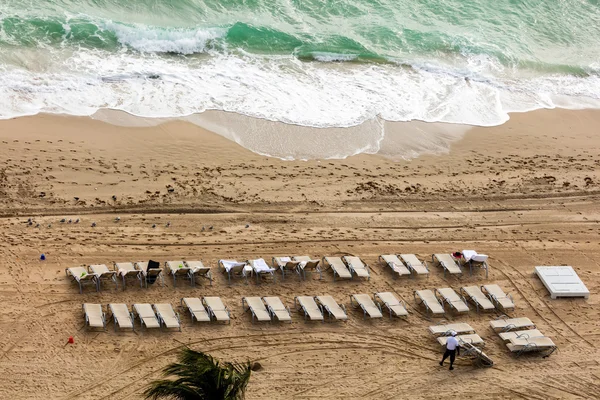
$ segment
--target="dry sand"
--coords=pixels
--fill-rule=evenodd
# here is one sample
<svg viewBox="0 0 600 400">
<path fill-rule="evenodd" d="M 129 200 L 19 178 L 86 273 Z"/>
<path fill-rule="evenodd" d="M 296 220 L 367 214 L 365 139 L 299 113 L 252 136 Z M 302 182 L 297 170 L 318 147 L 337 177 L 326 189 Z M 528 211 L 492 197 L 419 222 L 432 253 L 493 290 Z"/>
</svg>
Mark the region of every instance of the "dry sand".
<svg viewBox="0 0 600 400">
<path fill-rule="evenodd" d="M 227 360 L 256 360 L 264 369 L 253 374 L 247 399 L 334 398 L 482 398 L 552 399 L 597 397 L 600 375 L 598 288 L 600 284 L 599 166 L 600 158 L 600 112 L 552 110 L 516 115 L 502 127 L 471 129 L 447 154 L 394 162 L 378 156 L 358 156 L 336 161 L 286 162 L 254 154 L 223 138 L 181 121 L 153 127 L 123 128 L 84 118 L 37 116 L 0 122 L 0 375 L 0 399 L 135 399 L 184 344 Z M 513 295 L 517 308 L 512 315 L 528 317 L 560 347 L 550 358 L 512 356 L 488 326 L 495 313 L 447 317 L 470 323 L 486 341 L 485 352 L 496 362 L 492 369 L 477 369 L 460 357 L 454 372 L 438 366 L 442 351 L 426 328 L 431 324 L 412 298 L 415 289 L 482 284 L 497 283 Z M 84 329 L 81 303 L 178 302 L 182 296 L 220 295 L 233 313 L 231 326 L 194 324 L 182 309 L 183 332 L 113 332 L 89 332 Z M 242 311 L 241 298 L 246 295 L 277 295 L 292 308 L 294 296 L 330 294 L 349 308 L 350 294 L 393 291 L 409 304 L 408 320 L 363 321 L 361 312 L 351 310 L 348 323 L 307 323 L 294 311 L 292 324 L 251 324 L 249 314 Z M 193 289 L 185 285 L 141 289 L 133 283 L 124 291 L 108 287 L 99 294 L 87 289 L 82 296 L 63 274 L 66 267 L 78 265 L 150 259 L 165 261 L 169 259 L 201 259 L 215 270 L 216 282 Z M 334 282 L 330 271 L 303 282 L 296 277 L 274 283 L 235 283 L 230 287 L 216 266 L 219 258 L 243 259 L 297 254 L 322 255 L 358 254 L 373 267 L 371 281 Z M 469 248 L 491 255 L 489 280 L 480 272 L 460 278 L 445 278 L 440 269 L 432 269 L 429 279 L 394 279 L 377 260 L 378 254 L 410 252 L 427 259 L 433 254 Z M 590 299 L 552 300 L 533 272 L 534 265 L 572 265 L 591 291 Z M 61 218 L 82 220 L 79 224 L 59 223 Z M 48 261 L 38 261 L 40 253 L 46 253 Z M 75 344 L 66 345 L 67 337 L 74 336 Z"/>
</svg>

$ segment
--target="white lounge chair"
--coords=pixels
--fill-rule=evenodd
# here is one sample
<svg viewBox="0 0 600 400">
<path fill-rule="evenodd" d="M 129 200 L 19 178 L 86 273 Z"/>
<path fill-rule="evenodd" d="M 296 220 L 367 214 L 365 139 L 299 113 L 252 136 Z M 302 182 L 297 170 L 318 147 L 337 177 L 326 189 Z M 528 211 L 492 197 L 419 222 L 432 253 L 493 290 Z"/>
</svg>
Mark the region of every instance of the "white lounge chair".
<svg viewBox="0 0 600 400">
<path fill-rule="evenodd" d="M 228 274 L 228 281 L 230 285 L 232 277 L 240 276 L 245 278 L 247 284 L 247 277 L 251 274 L 253 270 L 251 266 L 247 265 L 247 263 L 243 262 L 239 262 L 235 260 L 227 260 L 223 259 L 219 261 L 219 265 L 223 268 L 224 272 Z"/>
<path fill-rule="evenodd" d="M 115 263 L 114 268 L 117 273 L 117 275 L 121 277 L 122 281 L 123 291 L 126 287 L 126 281 L 132 277 L 138 278 L 139 271 L 135 267 L 133 263 L 129 262 L 123 262 L 121 263 Z"/>
<path fill-rule="evenodd" d="M 473 359 L 476 366 L 486 367 L 488 368 L 493 366 L 493 360 L 488 356 L 479 348 L 469 343 L 462 341 L 460 345 L 462 349 L 461 352 L 461 357 L 467 357 Z"/>
<path fill-rule="evenodd" d="M 78 283 L 79 287 L 80 294 L 82 293 L 83 285 L 86 283 L 92 283 L 98 292 L 99 288 L 98 279 L 96 274 L 90 273 L 83 267 L 71 267 L 65 269 L 66 276 L 71 277 L 73 281 Z"/>
<path fill-rule="evenodd" d="M 252 323 L 256 321 L 263 322 L 271 322 L 271 316 L 265 306 L 265 305 L 260 297 L 242 297 L 242 305 L 244 312 L 250 310 L 252 315 Z M 246 305 L 247 308 L 243 307 Z"/>
<path fill-rule="evenodd" d="M 534 329 L 527 329 L 529 330 L 524 330 L 508 332 L 500 332 L 499 335 L 502 340 L 506 342 L 513 338 L 526 338 L 526 339 L 538 337 L 542 337 L 546 336 L 539 331 L 540 330 Z"/>
<path fill-rule="evenodd" d="M 345 307 L 343 304 L 339 305 L 332 296 L 325 295 L 323 296 L 316 296 L 315 300 L 318 305 L 328 313 L 330 320 L 333 316 L 337 320 L 341 320 L 345 321 L 348 319 Z"/>
<path fill-rule="evenodd" d="M 435 295 L 441 301 L 442 305 L 447 304 L 457 313 L 469 312 L 469 308 L 467 304 L 465 299 L 457 294 L 452 288 L 441 288 L 433 290 Z"/>
<path fill-rule="evenodd" d="M 305 322 L 308 317 L 312 321 L 316 320 L 324 322 L 324 318 L 323 313 L 320 307 L 316 303 L 314 298 L 310 296 L 297 296 L 294 300 L 296 310 L 302 310 L 304 314 Z"/>
<path fill-rule="evenodd" d="M 408 268 L 413 273 L 417 275 L 429 275 L 429 270 L 425 261 L 424 265 L 414 254 L 400 254 L 400 257 L 404 263 Z"/>
<path fill-rule="evenodd" d="M 186 266 L 190 269 L 190 275 L 192 282 L 192 286 L 195 286 L 197 278 L 201 278 L 208 279 L 212 286 L 212 279 L 211 268 L 204 266 L 203 261 L 196 260 L 198 261 L 184 261 Z"/>
<path fill-rule="evenodd" d="M 140 320 L 141 325 L 147 329 L 158 328 L 160 329 L 160 323 L 157 317 L 150 304 L 145 304 L 137 303 L 133 305 L 133 314 L 138 316 Z"/>
<path fill-rule="evenodd" d="M 445 254 L 432 254 L 432 261 L 435 265 L 436 263 L 443 267 L 444 272 L 444 276 L 446 275 L 446 271 L 452 275 L 462 274 L 462 270 L 455 260 L 452 255 L 444 253 Z"/>
<path fill-rule="evenodd" d="M 352 274 L 353 273 L 358 277 L 367 278 L 367 280 L 370 280 L 370 274 L 368 265 L 362 261 L 359 257 L 353 256 L 345 256 L 341 258 L 345 263 Z"/>
<path fill-rule="evenodd" d="M 476 305 L 476 309 L 478 313 L 482 310 L 485 311 L 490 311 L 495 310 L 495 306 L 491 302 L 483 293 L 479 287 L 480 286 L 465 286 L 460 289 L 461 294 L 466 298 L 472 301 Z"/>
<path fill-rule="evenodd" d="M 171 305 L 167 303 L 159 303 L 153 305 L 153 307 L 160 324 L 166 328 L 169 329 L 175 328 L 181 331 L 181 324 L 180 319 L 178 313 L 175 313 Z"/>
<path fill-rule="evenodd" d="M 203 297 L 202 301 L 206 307 L 210 317 L 215 320 L 221 322 L 225 322 L 230 323 L 231 321 L 230 313 L 227 307 L 223 303 L 220 297 Z"/>
<path fill-rule="evenodd" d="M 280 321 L 287 321 L 292 322 L 289 307 L 286 307 L 278 297 L 263 297 L 262 299 L 267 307 L 267 309 L 271 316 L 272 321 L 276 317 Z"/>
<path fill-rule="evenodd" d="M 341 279 L 352 279 L 352 275 L 341 258 L 339 257 L 323 257 L 323 264 L 329 266 L 332 270 L 334 274 L 334 281 L 336 278 L 336 276 Z"/>
<path fill-rule="evenodd" d="M 445 312 L 443 307 L 438 301 L 433 291 L 426 289 L 428 290 L 418 290 L 414 292 L 414 296 L 416 304 L 423 304 L 425 307 L 428 314 L 435 315 L 443 315 Z"/>
<path fill-rule="evenodd" d="M 490 321 L 490 326 L 497 332 L 507 332 L 516 330 L 531 329 L 536 329 L 535 325 L 529 318 L 525 317 L 520 317 L 518 318 L 501 318 L 494 320 Z"/>
<path fill-rule="evenodd" d="M 274 272 L 276 272 L 274 268 L 269 267 L 265 260 L 262 258 L 258 258 L 260 259 L 248 260 L 247 263 L 252 267 L 253 272 L 256 276 L 257 283 L 261 282 L 260 281 L 262 275 L 268 275 L 272 276 L 274 282 L 276 280 Z"/>
<path fill-rule="evenodd" d="M 393 293 L 389 292 L 380 292 L 374 294 L 374 299 L 379 304 L 383 304 L 389 311 L 390 320 L 394 316 L 400 317 L 404 317 L 408 316 L 408 312 L 405 303 L 397 298 Z"/>
<path fill-rule="evenodd" d="M 189 311 L 191 316 L 192 321 L 193 323 L 194 319 L 198 322 L 210 322 L 211 320 L 209 315 L 200 298 L 181 298 L 181 305 L 185 304 Z"/>
<path fill-rule="evenodd" d="M 510 294 L 506 294 L 499 285 L 495 284 L 482 285 L 481 288 L 482 292 L 487 295 L 490 300 L 494 303 L 497 308 L 503 311 L 514 310 L 515 306 L 514 302 Z"/>
<path fill-rule="evenodd" d="M 363 319 L 366 319 L 367 315 L 371 318 L 383 318 L 382 310 L 380 305 L 375 303 L 371 297 L 367 294 L 352 294 L 350 298 L 351 305 L 362 308 L 363 314 Z M 356 302 L 356 305 L 353 303 Z"/>
<path fill-rule="evenodd" d="M 484 342 L 482 338 L 477 334 L 468 334 L 466 335 L 457 335 L 456 337 L 459 342 L 459 345 L 464 343 L 468 343 L 472 345 L 476 345 L 483 344 Z M 442 336 L 437 338 L 438 343 L 440 343 L 440 345 L 445 346 L 449 337 L 445 336 Z"/>
<path fill-rule="evenodd" d="M 389 267 L 393 272 L 395 277 L 400 277 L 404 275 L 411 275 L 410 271 L 394 253 L 390 255 L 380 255 L 379 260 Z"/>
<path fill-rule="evenodd" d="M 465 323 L 454 323 L 452 324 L 443 324 L 433 325 L 429 327 L 429 332 L 436 336 L 449 336 L 452 331 L 456 332 L 458 334 L 464 334 L 475 333 L 475 331 L 469 324 Z"/>
<path fill-rule="evenodd" d="M 555 344 L 550 338 L 546 337 L 534 337 L 532 338 L 510 338 L 510 343 L 507 343 L 507 347 L 512 353 L 516 353 L 517 357 L 526 352 L 545 352 L 544 358 L 547 357 L 554 352 L 558 348 Z"/>
<path fill-rule="evenodd" d="M 140 286 L 148 288 L 148 282 L 152 283 L 158 281 L 160 282 L 161 286 L 164 286 L 164 276 L 162 268 L 148 268 L 149 264 L 148 262 L 135 262 L 134 264 L 135 268 L 139 271 L 138 276 L 139 281 L 140 279 Z"/>
<path fill-rule="evenodd" d="M 102 310 L 102 306 L 99 304 L 84 303 L 82 306 L 84 314 L 85 320 L 85 325 L 89 328 L 101 328 L 106 331 L 106 320 L 104 311 Z"/>
<path fill-rule="evenodd" d="M 110 303 L 108 306 L 112 316 L 114 324 L 114 330 L 117 331 L 117 326 L 121 329 L 131 329 L 135 332 L 134 321 L 134 316 L 132 312 L 130 312 L 126 304 L 116 303 Z"/>
<path fill-rule="evenodd" d="M 315 271 L 319 273 L 319 279 L 322 279 L 322 274 L 321 270 L 320 265 L 321 260 L 317 259 L 313 259 L 308 256 L 294 256 L 291 260 L 300 262 L 298 269 L 299 273 L 301 273 L 304 280 L 306 279 L 306 271 Z"/>
<path fill-rule="evenodd" d="M 479 267 L 485 270 L 486 274 L 486 278 L 488 278 L 489 270 L 489 265 L 487 262 L 488 256 L 484 254 L 479 254 L 473 250 L 463 250 L 461 254 L 465 264 L 468 264 L 470 269 L 470 275 L 473 275 L 473 267 Z"/>
<path fill-rule="evenodd" d="M 166 261 L 165 266 L 169 274 L 173 277 L 174 283 L 174 287 L 176 287 L 177 278 L 181 278 L 189 280 L 191 285 L 193 286 L 193 273 L 191 272 L 191 268 L 187 266 L 183 260 L 178 260 L 174 261 Z"/>
<path fill-rule="evenodd" d="M 281 271 L 283 281 L 285 278 L 286 272 L 289 274 L 294 272 L 300 275 L 299 267 L 300 261 L 294 261 L 291 257 L 285 256 L 279 257 L 273 257 L 272 261 L 274 266 Z"/>
<path fill-rule="evenodd" d="M 91 273 L 96 274 L 98 280 L 98 284 L 99 290 L 101 287 L 101 283 L 104 281 L 110 281 L 115 284 L 116 288 L 118 288 L 118 285 L 116 275 L 116 271 L 110 269 L 104 264 L 99 264 L 95 265 L 89 265 L 89 269 Z"/>
</svg>

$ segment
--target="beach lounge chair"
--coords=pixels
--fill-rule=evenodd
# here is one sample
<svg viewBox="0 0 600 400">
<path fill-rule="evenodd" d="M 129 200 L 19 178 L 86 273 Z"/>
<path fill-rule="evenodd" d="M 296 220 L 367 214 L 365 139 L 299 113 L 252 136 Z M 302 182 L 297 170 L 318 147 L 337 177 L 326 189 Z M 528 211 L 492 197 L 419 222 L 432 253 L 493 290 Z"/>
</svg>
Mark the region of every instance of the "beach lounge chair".
<svg viewBox="0 0 600 400">
<path fill-rule="evenodd" d="M 534 329 L 536 328 L 532 321 L 528 318 L 524 317 L 517 318 L 511 318 L 509 319 L 505 318 L 501 318 L 494 320 L 490 321 L 490 325 L 494 331 L 499 332 L 507 332 L 517 330 L 530 329 Z"/>
<path fill-rule="evenodd" d="M 465 286 L 460 289 L 461 294 L 466 298 L 472 301 L 476 305 L 476 309 L 478 313 L 482 310 L 485 311 L 495 310 L 495 307 L 488 298 L 484 295 L 479 286 Z"/>
<path fill-rule="evenodd" d="M 449 336 L 452 331 L 456 332 L 458 334 L 464 334 L 475 333 L 475 330 L 469 324 L 465 323 L 453 323 L 451 324 L 443 324 L 433 325 L 429 327 L 429 332 L 436 336 Z"/>
<path fill-rule="evenodd" d="M 367 315 L 371 318 L 383 318 L 382 310 L 380 305 L 375 303 L 371 297 L 367 294 L 352 294 L 350 298 L 351 305 L 362 308 L 363 314 L 363 319 L 366 319 Z M 353 303 L 356 302 L 356 305 Z"/>
<path fill-rule="evenodd" d="M 305 322 L 308 317 L 311 320 L 324 321 L 324 317 L 320 307 L 316 303 L 314 298 L 310 296 L 297 296 L 294 300 L 296 310 L 302 310 L 304 314 Z"/>
<path fill-rule="evenodd" d="M 339 257 L 323 257 L 323 264 L 329 267 L 333 271 L 334 275 L 334 281 L 336 278 L 336 276 L 341 279 L 351 279 L 352 275 L 341 258 Z"/>
<path fill-rule="evenodd" d="M 406 305 L 403 301 L 398 299 L 393 293 L 389 292 L 380 292 L 374 294 L 374 299 L 378 304 L 382 304 L 388 309 L 389 313 L 390 319 L 394 316 L 399 317 L 407 317 L 408 313 Z"/>
<path fill-rule="evenodd" d="M 319 273 L 319 279 L 322 279 L 322 274 L 321 270 L 320 265 L 321 260 L 317 259 L 313 259 L 308 256 L 294 256 L 291 260 L 301 262 L 298 266 L 298 271 L 302 276 L 305 281 L 306 277 L 306 271 L 315 271 Z"/>
<path fill-rule="evenodd" d="M 505 344 L 512 353 L 516 353 L 517 357 L 524 353 L 529 352 L 544 352 L 544 358 L 545 358 L 552 354 L 557 348 L 555 344 L 550 338 L 546 337 L 537 337 L 527 338 L 522 337 L 518 338 L 510 338 L 510 343 Z"/>
<path fill-rule="evenodd" d="M 286 279 L 285 278 L 286 272 L 289 274 L 294 272 L 300 275 L 299 267 L 300 261 L 294 261 L 291 257 L 284 256 L 280 257 L 273 257 L 272 262 L 274 267 L 280 270 L 282 275 L 282 280 Z"/>
<path fill-rule="evenodd" d="M 181 305 L 185 304 L 189 311 L 191 316 L 192 321 L 193 323 L 194 319 L 198 322 L 210 322 L 211 319 L 209 315 L 200 298 L 181 298 Z"/>
<path fill-rule="evenodd" d="M 481 286 L 482 291 L 491 301 L 497 308 L 503 311 L 514 310 L 515 306 L 511 294 L 506 294 L 499 285 L 495 284 L 489 284 Z"/>
<path fill-rule="evenodd" d="M 428 314 L 435 315 L 443 315 L 445 312 L 443 307 L 438 301 L 433 291 L 426 289 L 428 290 L 418 290 L 414 292 L 414 296 L 416 304 L 420 304 L 422 303 L 425 307 Z"/>
<path fill-rule="evenodd" d="M 112 271 L 104 264 L 99 264 L 97 265 L 90 265 L 89 268 L 90 272 L 96 275 L 98 280 L 98 284 L 99 290 L 101 287 L 101 283 L 104 281 L 109 281 L 115 284 L 116 288 L 118 288 L 118 285 L 116 275 L 116 271 L 112 270 Z"/>
<path fill-rule="evenodd" d="M 429 275 L 429 270 L 426 263 L 424 264 L 413 254 L 400 254 L 400 257 L 409 270 L 413 273 L 417 275 Z"/>
<path fill-rule="evenodd" d="M 461 269 L 455 260 L 452 255 L 444 253 L 445 254 L 432 254 L 432 263 L 437 264 L 443 267 L 444 272 L 444 276 L 446 275 L 446 271 L 452 275 L 463 274 Z"/>
<path fill-rule="evenodd" d="M 289 307 L 286 307 L 278 297 L 263 297 L 262 299 L 267 307 L 267 309 L 271 316 L 272 321 L 276 317 L 280 321 L 287 321 L 292 322 Z"/>
<path fill-rule="evenodd" d="M 164 280 L 163 269 L 159 267 L 160 264 L 156 261 L 156 265 L 149 269 L 149 262 L 137 262 L 133 264 L 138 271 L 138 278 L 140 281 L 140 286 L 148 288 L 148 283 L 153 283 L 159 281 L 162 287 L 164 284 Z"/>
<path fill-rule="evenodd" d="M 459 296 L 452 288 L 441 288 L 439 289 L 435 289 L 434 293 L 442 305 L 447 304 L 457 313 L 469 312 L 469 308 L 464 297 Z"/>
<path fill-rule="evenodd" d="M 141 325 L 147 329 L 158 328 L 160 329 L 160 323 L 157 317 L 150 304 L 145 304 L 137 303 L 133 305 L 133 314 L 138 316 L 140 320 Z"/>
<path fill-rule="evenodd" d="M 250 310 L 252 315 L 252 323 L 256 321 L 263 322 L 267 321 L 271 322 L 271 316 L 268 311 L 265 305 L 260 297 L 242 297 L 242 306 L 245 312 Z"/>
<path fill-rule="evenodd" d="M 188 279 L 193 287 L 193 273 L 191 272 L 191 268 L 187 266 L 183 260 L 177 260 L 175 261 L 166 261 L 165 265 L 168 272 L 173 278 L 174 282 L 174 287 L 176 287 L 177 278 L 184 279 Z"/>
<path fill-rule="evenodd" d="M 484 343 L 483 339 L 477 334 L 468 334 L 464 335 L 457 335 L 456 337 L 460 346 L 464 343 L 468 343 L 473 345 L 477 345 L 482 344 Z M 437 338 L 438 343 L 443 346 L 445 346 L 447 342 L 448 338 L 448 336 L 442 336 Z"/>
<path fill-rule="evenodd" d="M 273 268 L 269 267 L 265 260 L 262 258 L 258 258 L 260 259 L 248 260 L 247 262 L 250 266 L 252 268 L 253 272 L 256 276 L 257 283 L 259 283 L 262 275 L 268 275 L 272 276 L 274 281 L 276 280 L 274 272 L 277 271 Z"/>
<path fill-rule="evenodd" d="M 212 279 L 211 268 L 204 266 L 203 262 L 198 260 L 199 261 L 184 261 L 185 265 L 189 268 L 192 285 L 194 287 L 197 281 L 197 278 L 201 278 L 208 279 L 212 286 Z"/>
<path fill-rule="evenodd" d="M 489 266 L 487 262 L 488 256 L 484 254 L 479 254 L 473 250 L 463 250 L 461 254 L 462 254 L 462 259 L 464 263 L 469 265 L 470 271 L 470 275 L 474 274 L 473 273 L 473 268 L 479 267 L 485 270 L 486 274 L 486 279 L 488 278 L 489 270 Z"/>
<path fill-rule="evenodd" d="M 175 328 L 181 331 L 181 324 L 180 319 L 178 313 L 175 313 L 171 305 L 167 303 L 159 303 L 153 305 L 154 310 L 158 319 L 159 323 L 166 328 L 169 329 Z"/>
<path fill-rule="evenodd" d="M 404 275 L 411 275 L 410 271 L 400 260 L 397 255 L 392 254 L 390 255 L 380 255 L 379 260 L 389 267 L 393 272 L 395 277 L 400 277 Z"/>
<path fill-rule="evenodd" d="M 224 271 L 228 276 L 228 281 L 231 285 L 231 278 L 240 276 L 245 278 L 247 284 L 247 277 L 251 274 L 253 270 L 251 266 L 247 265 L 247 263 L 243 262 L 239 262 L 235 260 L 227 260 L 221 259 L 218 264 L 224 269 Z"/>
<path fill-rule="evenodd" d="M 328 313 L 330 320 L 333 316 L 337 320 L 341 320 L 345 321 L 348 319 L 345 307 L 343 304 L 339 305 L 332 296 L 325 295 L 323 296 L 316 296 L 315 300 L 318 305 Z"/>
<path fill-rule="evenodd" d="M 83 267 L 72 267 L 65 269 L 66 276 L 72 278 L 72 280 L 78 283 L 79 287 L 80 294 L 82 293 L 83 285 L 87 283 L 92 283 L 97 291 L 99 290 L 98 278 L 96 274 L 90 273 Z"/>
<path fill-rule="evenodd" d="M 367 280 L 370 280 L 370 274 L 368 265 L 362 261 L 359 257 L 353 256 L 345 256 L 341 258 L 346 264 L 351 273 L 354 273 L 358 277 L 367 278 Z"/>
<path fill-rule="evenodd" d="M 117 331 L 117 326 L 121 329 L 130 329 L 135 330 L 134 323 L 134 317 L 133 313 L 129 311 L 128 306 L 125 304 L 110 303 L 108 306 L 112 316 L 114 324 L 114 330 Z"/>
<path fill-rule="evenodd" d="M 230 313 L 227 307 L 223 303 L 220 297 L 203 297 L 202 301 L 208 312 L 211 320 L 215 320 L 221 322 L 225 322 L 230 323 L 231 321 Z"/>
<path fill-rule="evenodd" d="M 126 287 L 126 280 L 135 277 L 137 280 L 139 272 L 135 267 L 133 263 L 129 262 L 124 262 L 122 263 L 115 263 L 114 268 L 117 273 L 117 275 L 121 277 L 122 281 L 123 291 Z"/>
<path fill-rule="evenodd" d="M 476 366 L 485 367 L 492 367 L 494 363 L 492 359 L 488 356 L 480 349 L 470 343 L 462 342 L 460 345 L 462 349 L 461 352 L 461 357 L 466 358 L 466 357 L 471 358 Z"/>
<path fill-rule="evenodd" d="M 513 338 L 527 338 L 543 337 L 546 336 L 539 331 L 540 330 L 534 329 L 530 329 L 528 330 L 524 330 L 508 332 L 500 332 L 499 335 L 502 340 L 506 342 Z"/>
<path fill-rule="evenodd" d="M 82 306 L 84 314 L 85 320 L 85 325 L 89 328 L 101 328 L 106 331 L 106 323 L 105 314 L 100 304 L 84 303 Z"/>
</svg>

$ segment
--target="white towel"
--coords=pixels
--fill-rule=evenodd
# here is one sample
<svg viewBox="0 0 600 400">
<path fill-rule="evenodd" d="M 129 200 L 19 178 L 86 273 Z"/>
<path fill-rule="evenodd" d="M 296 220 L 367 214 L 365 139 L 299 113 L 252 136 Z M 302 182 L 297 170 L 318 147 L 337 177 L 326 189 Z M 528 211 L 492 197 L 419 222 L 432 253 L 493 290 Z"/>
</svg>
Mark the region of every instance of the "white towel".
<svg viewBox="0 0 600 400">
<path fill-rule="evenodd" d="M 292 261 L 290 257 L 281 257 L 278 259 L 282 262 L 286 262 L 285 263 Z"/>
<path fill-rule="evenodd" d="M 275 271 L 274 269 L 269 267 L 265 261 L 264 259 L 260 258 L 261 259 L 256 259 L 250 261 L 253 266 L 254 270 L 259 273 L 264 272 L 270 272 L 268 273 Z"/>
<path fill-rule="evenodd" d="M 246 263 L 235 261 L 237 260 L 220 260 L 220 262 L 223 266 L 225 269 L 225 270 L 229 272 L 232 268 L 246 265 Z"/>
</svg>

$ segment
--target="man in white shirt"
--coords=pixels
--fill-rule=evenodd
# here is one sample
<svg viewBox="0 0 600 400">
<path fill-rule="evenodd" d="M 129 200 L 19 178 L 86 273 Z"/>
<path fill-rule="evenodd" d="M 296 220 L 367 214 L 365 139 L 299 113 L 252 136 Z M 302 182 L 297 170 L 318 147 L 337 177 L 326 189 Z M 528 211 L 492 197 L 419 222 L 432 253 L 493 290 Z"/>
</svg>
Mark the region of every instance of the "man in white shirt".
<svg viewBox="0 0 600 400">
<path fill-rule="evenodd" d="M 442 361 L 439 363 L 442 367 L 446 358 L 450 357 L 450 365 L 449 370 L 453 370 L 453 364 L 455 360 L 456 354 L 460 355 L 460 348 L 458 340 L 456 337 L 457 333 L 455 331 L 451 331 L 448 339 L 446 343 L 446 350 L 443 356 Z"/>
</svg>

